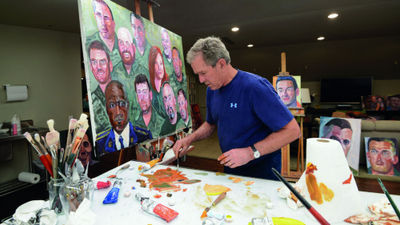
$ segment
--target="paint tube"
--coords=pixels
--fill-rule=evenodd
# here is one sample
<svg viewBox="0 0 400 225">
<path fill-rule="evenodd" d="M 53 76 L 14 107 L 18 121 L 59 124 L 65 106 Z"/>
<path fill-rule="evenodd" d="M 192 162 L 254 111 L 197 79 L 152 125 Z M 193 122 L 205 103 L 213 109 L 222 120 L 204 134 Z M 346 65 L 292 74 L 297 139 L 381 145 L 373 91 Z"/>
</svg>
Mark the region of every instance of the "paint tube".
<svg viewBox="0 0 400 225">
<path fill-rule="evenodd" d="M 95 186 L 95 189 L 100 190 L 98 189 L 103 189 L 107 188 L 111 186 L 111 182 L 109 181 L 106 182 L 100 181 L 99 180 Z"/>
<path fill-rule="evenodd" d="M 136 199 L 141 202 L 141 207 L 144 211 L 148 213 L 159 217 L 168 222 L 169 222 L 178 216 L 179 213 L 172 209 L 161 204 L 156 202 L 157 201 L 152 200 L 148 197 L 146 197 L 140 193 L 137 193 L 135 196 Z"/>
<path fill-rule="evenodd" d="M 116 203 L 118 200 L 118 198 L 120 187 L 122 184 L 122 182 L 118 180 L 114 183 L 113 187 L 109 192 L 103 201 L 103 204 L 109 204 Z"/>
</svg>

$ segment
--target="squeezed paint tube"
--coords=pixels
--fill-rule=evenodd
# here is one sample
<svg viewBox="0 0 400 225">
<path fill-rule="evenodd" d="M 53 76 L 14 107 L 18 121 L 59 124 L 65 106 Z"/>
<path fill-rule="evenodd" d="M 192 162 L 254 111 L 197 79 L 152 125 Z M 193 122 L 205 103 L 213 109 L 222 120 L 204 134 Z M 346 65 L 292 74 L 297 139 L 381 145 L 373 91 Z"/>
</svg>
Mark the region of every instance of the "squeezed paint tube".
<svg viewBox="0 0 400 225">
<path fill-rule="evenodd" d="M 121 185 L 122 185 L 122 182 L 118 180 L 116 182 L 115 180 L 113 187 L 109 192 L 103 201 L 103 204 L 109 204 L 116 203 L 118 201 L 118 197 Z"/>
<path fill-rule="evenodd" d="M 98 189 L 103 189 L 107 188 L 111 186 L 111 182 L 109 181 L 106 182 L 102 181 L 98 181 L 95 186 L 95 189 L 100 190 Z"/>
<path fill-rule="evenodd" d="M 178 216 L 179 213 L 172 209 L 161 204 L 156 202 L 157 201 L 152 200 L 148 197 L 146 197 L 140 193 L 137 193 L 135 196 L 136 199 L 141 202 L 141 207 L 144 211 L 148 213 L 159 217 L 168 222 L 169 222 Z"/>
</svg>

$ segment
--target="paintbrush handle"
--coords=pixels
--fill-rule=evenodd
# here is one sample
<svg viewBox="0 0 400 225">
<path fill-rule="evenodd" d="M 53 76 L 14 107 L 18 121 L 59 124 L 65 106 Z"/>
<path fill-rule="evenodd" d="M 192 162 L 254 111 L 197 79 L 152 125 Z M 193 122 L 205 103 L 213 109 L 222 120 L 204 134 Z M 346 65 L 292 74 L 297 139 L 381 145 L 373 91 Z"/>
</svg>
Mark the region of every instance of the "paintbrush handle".
<svg viewBox="0 0 400 225">
<path fill-rule="evenodd" d="M 42 163 L 47 171 L 48 171 L 51 177 L 53 177 L 53 173 L 52 168 L 48 161 L 44 155 L 41 155 L 39 158 Z"/>
<path fill-rule="evenodd" d="M 392 199 L 389 193 L 380 179 L 381 178 L 378 178 L 378 182 L 380 185 L 384 193 L 388 199 L 398 218 L 400 219 L 400 213 L 396 205 Z"/>
<path fill-rule="evenodd" d="M 308 209 L 309 211 L 321 225 L 329 225 L 329 222 L 324 219 L 321 214 L 320 214 L 315 210 L 316 209 L 312 207 Z"/>
<path fill-rule="evenodd" d="M 214 207 L 216 205 L 225 198 L 227 193 L 225 192 L 224 192 L 218 196 L 214 201 L 212 204 Z"/>
</svg>

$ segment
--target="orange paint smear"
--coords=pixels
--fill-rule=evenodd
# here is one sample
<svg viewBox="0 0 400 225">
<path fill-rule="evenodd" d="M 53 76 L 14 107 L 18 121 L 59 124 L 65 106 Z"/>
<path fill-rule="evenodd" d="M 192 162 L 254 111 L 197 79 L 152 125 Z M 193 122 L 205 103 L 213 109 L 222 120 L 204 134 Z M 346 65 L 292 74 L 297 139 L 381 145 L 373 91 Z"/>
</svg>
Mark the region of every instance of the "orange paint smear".
<svg viewBox="0 0 400 225">
<path fill-rule="evenodd" d="M 159 194 L 157 194 L 152 197 L 156 198 L 158 198 L 156 199 L 163 197 Z"/>
<path fill-rule="evenodd" d="M 319 189 L 320 189 L 322 194 L 325 201 L 330 201 L 332 200 L 334 196 L 334 192 L 323 183 L 321 182 L 319 185 Z"/>
<path fill-rule="evenodd" d="M 349 178 L 344 181 L 343 180 L 343 184 L 350 184 L 351 182 L 352 174 L 350 174 Z"/>
<path fill-rule="evenodd" d="M 315 176 L 311 173 L 307 174 L 306 172 L 306 183 L 311 200 L 315 201 L 319 204 L 322 204 L 323 202 L 322 195 L 320 190 Z"/>
<path fill-rule="evenodd" d="M 250 185 L 254 184 L 254 181 L 246 181 L 245 184 L 246 186 L 250 186 Z"/>
<path fill-rule="evenodd" d="M 147 177 L 150 184 L 149 187 L 156 190 L 161 192 L 166 191 L 177 191 L 181 190 L 179 185 L 174 185 L 173 183 L 178 181 L 179 180 L 185 180 L 189 179 L 185 177 L 180 171 L 174 170 L 170 168 L 166 168 L 168 169 L 160 169 L 154 172 L 154 174 L 140 174 L 143 176 Z M 164 185 L 167 184 L 169 185 Z"/>
<path fill-rule="evenodd" d="M 231 176 L 227 178 L 233 181 L 233 183 L 238 183 L 242 181 L 242 178 L 234 177 Z"/>
<path fill-rule="evenodd" d="M 116 175 L 111 175 L 106 178 L 116 178 Z"/>
<path fill-rule="evenodd" d="M 307 163 L 306 174 L 313 173 L 316 169 L 317 171 L 317 167 L 313 164 L 311 163 Z"/>
</svg>

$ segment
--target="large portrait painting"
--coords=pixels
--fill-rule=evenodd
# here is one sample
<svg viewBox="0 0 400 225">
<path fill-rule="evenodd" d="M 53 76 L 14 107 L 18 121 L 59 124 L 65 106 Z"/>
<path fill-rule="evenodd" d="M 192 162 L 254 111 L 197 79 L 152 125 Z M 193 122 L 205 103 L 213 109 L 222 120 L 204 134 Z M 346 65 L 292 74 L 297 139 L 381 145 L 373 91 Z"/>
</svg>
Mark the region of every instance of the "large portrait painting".
<svg viewBox="0 0 400 225">
<path fill-rule="evenodd" d="M 359 169 L 360 148 L 361 128 L 361 119 L 336 118 L 334 117 L 320 117 L 320 121 L 319 138 L 325 138 L 332 139 L 338 141 L 342 147 L 348 163 L 353 172 L 357 174 Z"/>
<path fill-rule="evenodd" d="M 288 75 L 290 76 L 274 76 L 273 79 L 273 85 L 283 103 L 289 108 L 302 108 L 301 95 L 301 76 L 292 76 Z"/>
<path fill-rule="evenodd" d="M 181 37 L 164 28 L 159 26 L 108 0 L 78 0 L 83 53 L 88 94 L 91 123 L 93 134 L 98 155 L 119 150 L 147 140 L 169 135 L 190 127 L 192 123 L 183 52 Z"/>
</svg>

